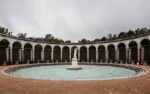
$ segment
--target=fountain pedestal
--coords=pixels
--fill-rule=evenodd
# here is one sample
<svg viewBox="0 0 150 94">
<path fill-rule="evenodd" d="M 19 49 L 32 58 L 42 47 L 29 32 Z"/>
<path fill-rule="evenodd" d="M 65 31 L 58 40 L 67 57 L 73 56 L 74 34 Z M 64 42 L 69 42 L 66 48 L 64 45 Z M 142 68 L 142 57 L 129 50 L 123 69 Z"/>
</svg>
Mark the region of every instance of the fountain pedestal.
<svg viewBox="0 0 150 94">
<path fill-rule="evenodd" d="M 77 53 L 77 49 L 75 49 L 74 52 L 74 57 L 72 59 L 71 65 L 72 63 L 71 67 L 66 68 L 69 70 L 78 70 L 82 69 L 82 68 L 78 66 L 78 63 L 76 55 Z"/>
</svg>

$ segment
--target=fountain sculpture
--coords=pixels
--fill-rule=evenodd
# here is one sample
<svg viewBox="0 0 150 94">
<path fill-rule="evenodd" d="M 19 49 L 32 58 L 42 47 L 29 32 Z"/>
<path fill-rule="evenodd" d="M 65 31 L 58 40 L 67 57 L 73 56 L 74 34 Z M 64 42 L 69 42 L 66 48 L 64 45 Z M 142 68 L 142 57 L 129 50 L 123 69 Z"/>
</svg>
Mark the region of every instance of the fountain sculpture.
<svg viewBox="0 0 150 94">
<path fill-rule="evenodd" d="M 74 55 L 72 59 L 71 65 L 72 66 L 66 69 L 70 70 L 78 70 L 82 69 L 82 68 L 78 66 L 77 55 L 77 48 L 75 48 L 74 51 Z"/>
</svg>

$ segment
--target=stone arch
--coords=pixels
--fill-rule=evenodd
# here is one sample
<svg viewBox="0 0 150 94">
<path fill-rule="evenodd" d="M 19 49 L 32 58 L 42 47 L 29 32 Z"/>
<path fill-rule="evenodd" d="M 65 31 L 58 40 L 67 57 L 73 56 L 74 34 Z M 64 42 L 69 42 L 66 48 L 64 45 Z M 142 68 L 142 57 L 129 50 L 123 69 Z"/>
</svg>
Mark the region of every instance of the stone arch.
<svg viewBox="0 0 150 94">
<path fill-rule="evenodd" d="M 107 48 L 108 50 L 108 61 L 109 61 L 112 62 L 110 61 L 114 62 L 115 60 L 115 45 L 111 44 L 110 45 L 109 44 Z"/>
<path fill-rule="evenodd" d="M 62 50 L 62 61 L 65 62 L 69 62 L 70 60 L 70 50 L 68 46 L 64 46 Z"/>
<path fill-rule="evenodd" d="M 80 62 L 87 62 L 87 47 L 83 46 L 81 47 L 80 48 Z"/>
<path fill-rule="evenodd" d="M 17 41 L 13 43 L 12 48 L 13 46 L 12 51 L 12 57 L 13 61 L 12 59 L 13 63 L 14 65 L 17 61 L 19 64 L 19 59 L 20 61 L 19 57 L 21 56 L 21 53 L 18 51 L 20 51 L 22 46 L 20 42 Z M 20 63 L 21 63 L 22 62 L 20 62 Z"/>
<path fill-rule="evenodd" d="M 89 62 L 96 62 L 96 47 L 94 46 L 90 46 L 89 49 Z"/>
<path fill-rule="evenodd" d="M 7 62 L 7 65 L 8 64 L 9 64 L 9 60 L 8 62 L 7 61 L 7 55 L 6 50 L 9 46 L 9 44 L 10 44 L 8 40 L 4 39 L 3 38 L 0 42 L 0 65 L 3 65 L 5 61 L 6 62 Z"/>
<path fill-rule="evenodd" d="M 119 61 L 121 61 L 125 62 L 126 60 L 126 45 L 123 43 L 119 43 L 118 45 L 119 55 L 119 59 L 118 57 Z"/>
<path fill-rule="evenodd" d="M 40 60 L 41 62 L 42 57 L 41 59 L 42 46 L 40 44 L 36 44 L 38 45 L 35 45 L 34 53 L 35 61 L 39 62 Z"/>
<path fill-rule="evenodd" d="M 32 45 L 30 43 L 26 43 L 24 46 L 24 61 L 26 62 L 27 61 L 31 61 L 31 56 L 32 58 L 31 54 L 32 50 Z"/>
<path fill-rule="evenodd" d="M 98 62 L 103 61 L 104 63 L 105 59 L 105 55 L 106 57 L 105 50 L 105 46 L 104 45 L 100 45 L 99 47 L 98 45 Z"/>
<path fill-rule="evenodd" d="M 51 46 L 47 45 L 44 47 L 44 61 L 48 61 L 51 62 L 52 61 L 51 58 L 51 54 L 52 50 Z"/>
<path fill-rule="evenodd" d="M 129 54 L 129 63 L 131 63 L 131 62 L 135 64 L 137 63 L 138 59 L 137 50 L 138 50 L 137 46 L 138 47 L 137 43 L 135 41 L 131 41 L 129 44 L 130 53 Z"/>
<path fill-rule="evenodd" d="M 61 48 L 59 46 L 55 46 L 54 48 L 54 52 L 53 55 L 54 53 L 53 57 L 54 55 L 54 60 L 52 61 L 57 62 L 61 62 Z"/>
<path fill-rule="evenodd" d="M 149 64 L 150 66 L 150 40 L 146 39 L 144 39 L 141 41 L 141 45 L 143 49 L 142 48 L 140 52 L 141 54 L 141 59 L 143 60 L 141 60 L 143 64 L 145 62 Z"/>
</svg>

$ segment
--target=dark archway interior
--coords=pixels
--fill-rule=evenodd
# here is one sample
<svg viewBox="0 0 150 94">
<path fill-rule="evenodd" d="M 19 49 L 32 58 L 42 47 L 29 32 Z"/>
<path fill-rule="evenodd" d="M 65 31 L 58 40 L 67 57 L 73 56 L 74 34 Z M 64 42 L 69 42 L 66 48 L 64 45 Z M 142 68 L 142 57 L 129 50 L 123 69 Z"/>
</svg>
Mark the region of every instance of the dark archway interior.
<svg viewBox="0 0 150 94">
<path fill-rule="evenodd" d="M 49 46 L 45 46 L 44 51 L 44 61 L 48 61 L 47 60 L 51 62 L 52 61 L 51 58 L 51 54 L 52 48 Z"/>
<path fill-rule="evenodd" d="M 150 41 L 148 39 L 143 39 L 145 40 L 142 40 L 141 44 L 143 48 L 144 46 L 144 62 L 147 62 L 150 66 Z"/>
<path fill-rule="evenodd" d="M 137 55 L 137 43 L 133 41 L 129 43 L 129 47 L 131 50 L 131 61 L 135 62 L 136 63 L 138 58 Z M 130 61 L 130 63 L 131 63 L 131 62 Z"/>
<path fill-rule="evenodd" d="M 80 61 L 83 62 L 87 62 L 87 48 L 83 46 L 80 48 Z"/>
<path fill-rule="evenodd" d="M 98 47 L 98 62 L 103 61 L 104 63 L 105 59 L 105 47 L 102 45 Z"/>
<path fill-rule="evenodd" d="M 41 61 L 41 56 L 42 46 L 40 45 L 36 45 L 35 48 L 35 52 L 34 50 L 35 56 L 35 61 Z"/>
<path fill-rule="evenodd" d="M 29 60 L 31 60 L 31 55 L 32 45 L 28 43 L 24 45 L 24 60 L 25 62 Z"/>
<path fill-rule="evenodd" d="M 89 49 L 89 62 L 96 62 L 96 48 L 93 46 L 92 45 Z"/>
<path fill-rule="evenodd" d="M 8 40 L 4 40 L 6 39 L 0 41 L 0 65 L 1 65 L 8 60 L 5 59 L 7 59 L 6 56 L 6 48 L 10 47 L 9 46 L 9 44 Z M 8 61 L 7 63 L 9 63 Z"/>
<path fill-rule="evenodd" d="M 65 46 L 64 48 L 63 46 L 63 53 L 62 58 L 63 56 L 62 61 L 65 62 L 67 61 L 68 63 L 70 61 L 69 57 L 70 57 L 69 47 Z"/>
<path fill-rule="evenodd" d="M 54 62 L 58 62 L 56 61 L 61 62 L 61 48 L 59 46 L 55 46 L 54 49 Z"/>
<path fill-rule="evenodd" d="M 111 44 L 111 45 L 108 46 L 108 57 L 109 61 L 113 61 L 114 63 L 115 59 L 115 46 Z"/>
<path fill-rule="evenodd" d="M 126 48 L 125 44 L 121 43 L 118 45 L 119 55 L 119 60 L 126 61 Z"/>
<path fill-rule="evenodd" d="M 16 41 L 13 45 L 13 51 L 12 52 L 13 56 L 12 54 L 13 62 L 14 63 L 16 63 L 14 62 L 19 61 L 19 51 L 21 48 L 21 43 L 17 42 Z"/>
</svg>

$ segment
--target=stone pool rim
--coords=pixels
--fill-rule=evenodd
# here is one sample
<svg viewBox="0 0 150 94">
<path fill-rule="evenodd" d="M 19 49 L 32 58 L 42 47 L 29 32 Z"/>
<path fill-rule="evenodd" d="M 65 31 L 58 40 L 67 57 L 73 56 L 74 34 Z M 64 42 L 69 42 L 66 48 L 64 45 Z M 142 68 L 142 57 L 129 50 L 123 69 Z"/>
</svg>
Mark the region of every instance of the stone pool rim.
<svg viewBox="0 0 150 94">
<path fill-rule="evenodd" d="M 41 80 L 56 81 L 92 81 L 92 80 L 94 81 L 113 80 L 125 79 L 137 77 L 146 75 L 149 71 L 148 70 L 148 69 L 139 66 L 127 64 L 111 64 L 107 63 L 95 64 L 88 63 L 84 64 L 85 63 L 80 63 L 80 65 L 87 65 L 91 66 L 89 65 L 105 66 L 117 67 L 129 69 L 134 71 L 135 73 L 134 75 L 127 77 L 121 77 L 106 79 L 78 79 L 74 80 L 58 79 L 59 80 L 55 79 L 57 80 L 53 79 L 52 80 L 50 79 L 42 79 L 38 78 L 40 79 L 33 78 L 29 78 L 18 76 L 13 75 L 13 72 L 26 68 L 36 67 L 45 66 L 49 66 L 53 65 L 51 66 L 55 65 L 53 66 L 66 65 L 71 65 L 69 64 L 64 64 L 48 63 L 49 64 L 45 63 L 39 64 L 41 63 L 37 64 L 25 64 L 17 66 L 13 66 L 6 68 L 5 68 L 0 72 L 3 74 L 7 76 L 10 76 L 16 78 L 14 77 L 19 78 L 28 79 L 37 80 Z"/>
</svg>

